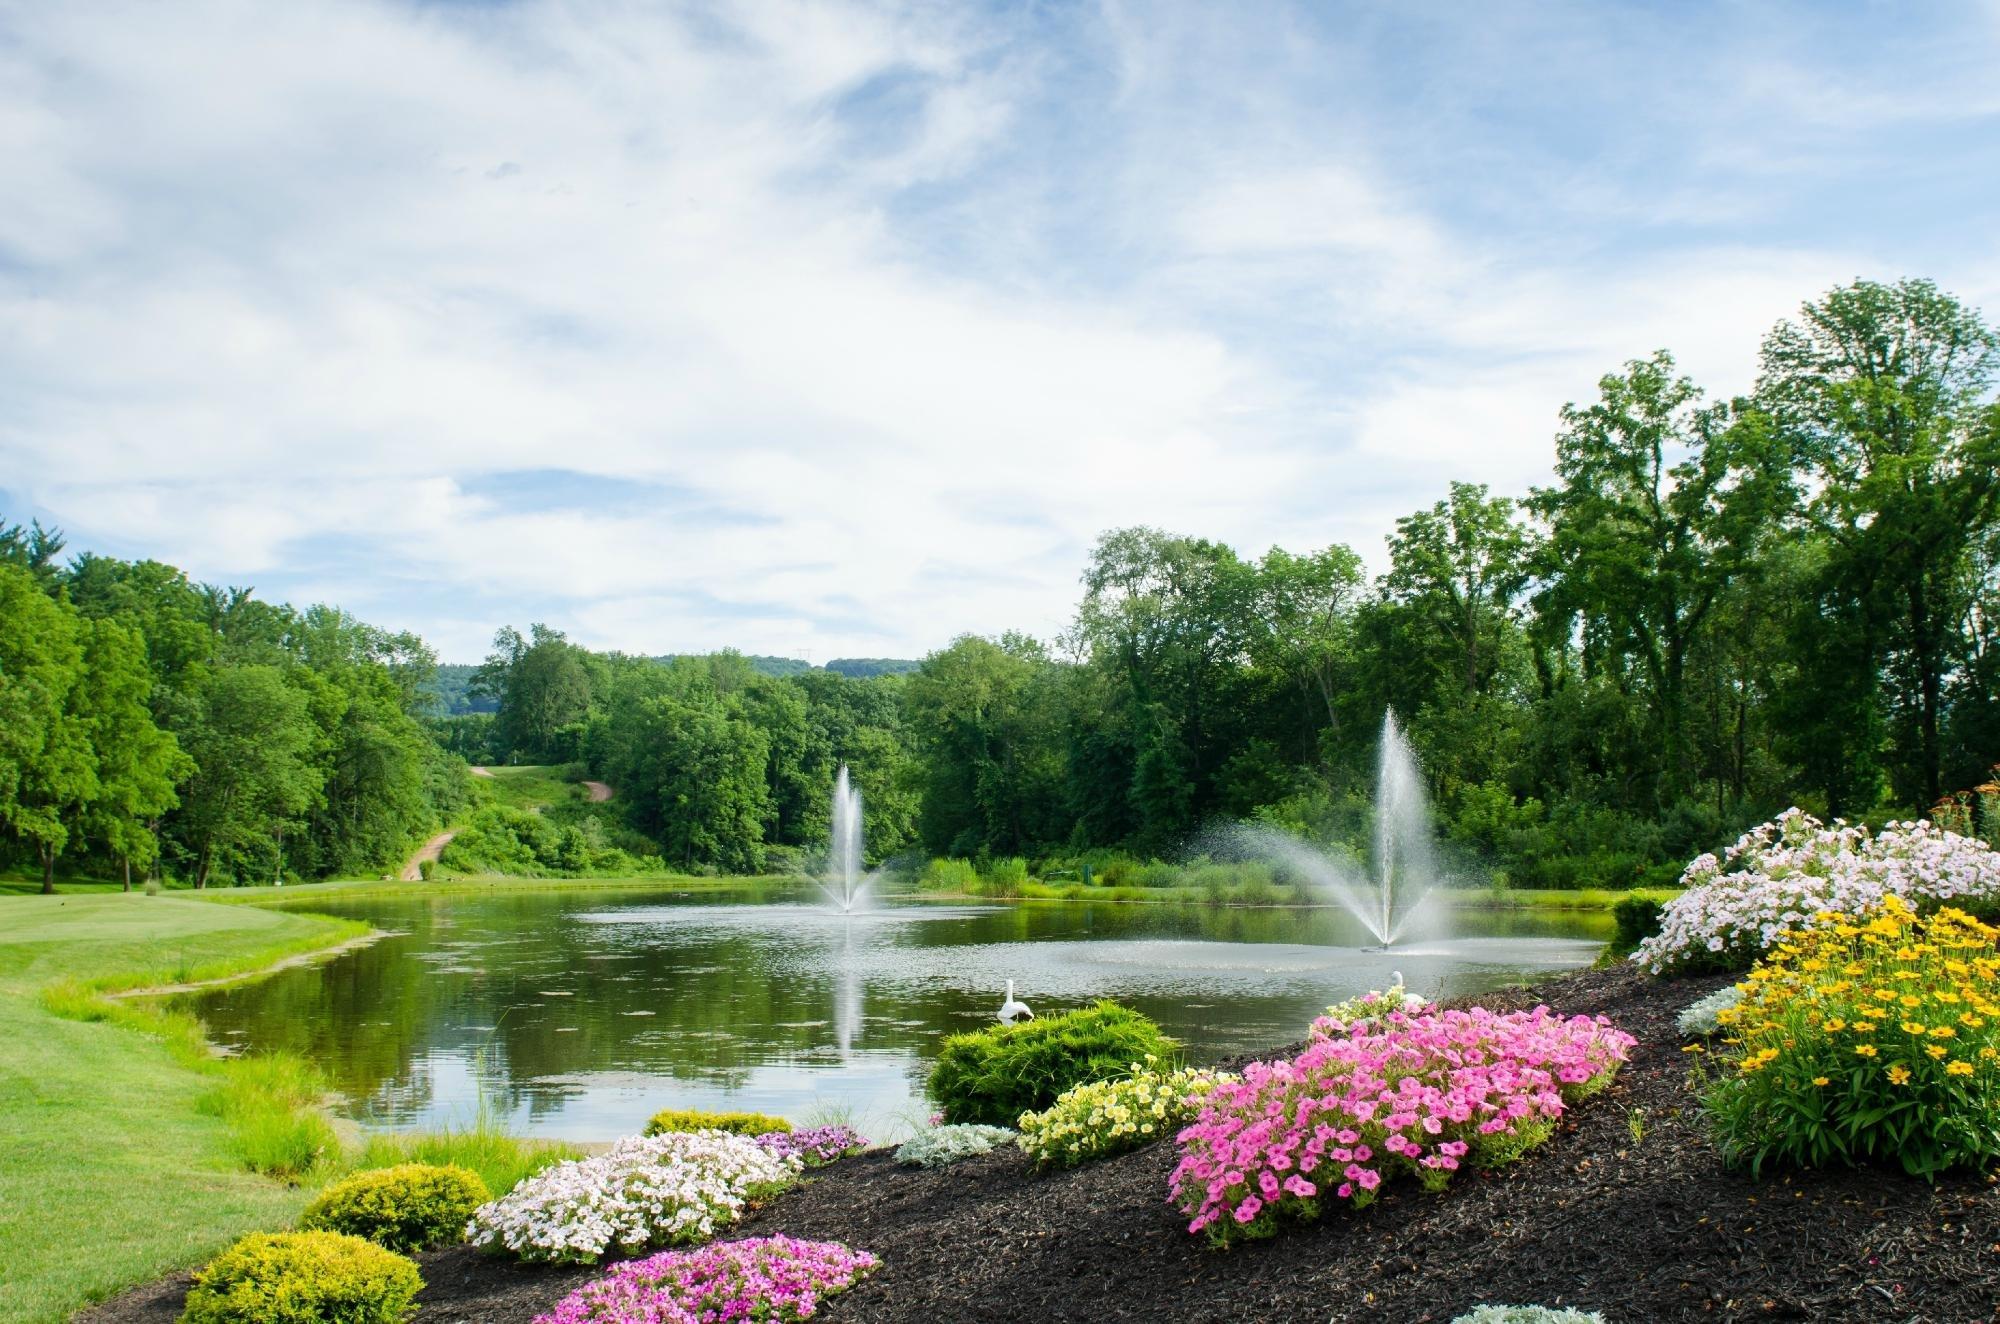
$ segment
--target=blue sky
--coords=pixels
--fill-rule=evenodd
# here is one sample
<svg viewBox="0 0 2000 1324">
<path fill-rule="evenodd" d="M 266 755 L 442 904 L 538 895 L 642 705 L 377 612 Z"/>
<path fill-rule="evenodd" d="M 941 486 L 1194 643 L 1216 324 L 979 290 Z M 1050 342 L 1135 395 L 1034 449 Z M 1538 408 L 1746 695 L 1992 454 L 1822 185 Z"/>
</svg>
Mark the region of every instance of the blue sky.
<svg viewBox="0 0 2000 1324">
<path fill-rule="evenodd" d="M 1748 388 L 1762 334 L 1806 299 L 1853 277 L 1921 275 L 2000 316 L 2000 5 L 817 4 L 100 2 L 0 6 L 0 517 L 59 523 L 76 546 L 176 561 L 197 575 L 422 631 L 448 659 L 477 660 L 496 625 L 544 620 L 592 645 L 650 652 L 731 646 L 793 656 L 918 655 L 962 632 L 1061 629 L 1090 543 L 1103 528 L 1143 522 L 1224 539 L 1248 553 L 1349 542 L 1379 567 L 1384 532 L 1460 477 L 1516 494 L 1547 477 L 1557 410 L 1625 360 L 1665 346 L 1716 396 Z"/>
</svg>

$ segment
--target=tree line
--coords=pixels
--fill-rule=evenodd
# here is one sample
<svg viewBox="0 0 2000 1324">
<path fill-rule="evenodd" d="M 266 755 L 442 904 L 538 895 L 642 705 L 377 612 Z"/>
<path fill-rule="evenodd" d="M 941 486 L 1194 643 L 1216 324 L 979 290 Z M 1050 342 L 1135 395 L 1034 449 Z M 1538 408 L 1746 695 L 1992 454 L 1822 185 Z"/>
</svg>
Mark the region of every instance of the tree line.
<svg viewBox="0 0 2000 1324">
<path fill-rule="evenodd" d="M 203 887 L 214 881 L 265 882 L 369 872 L 398 859 L 418 836 L 457 814 L 468 798 L 464 763 L 443 751 L 419 721 L 436 658 L 416 635 L 381 631 L 329 606 L 299 611 L 260 600 L 250 591 L 197 584 L 171 565 L 82 554 L 63 564 L 61 535 L 37 526 L 0 526 L 0 852 L 32 861 L 49 891 L 60 862 L 120 876 L 167 872 Z"/>
<path fill-rule="evenodd" d="M 321 607 L 302 614 L 188 583 L 170 568 L 85 557 L 62 570 L 38 529 L 6 532 L 4 623 L 32 599 L 41 624 L 0 639 L 0 705 L 43 695 L 42 730 L 73 722 L 46 750 L 118 747 L 117 755 L 53 757 L 26 778 L 12 720 L 0 757 L 0 821 L 45 853 L 79 840 L 110 857 L 236 878 L 345 869 L 452 812 L 454 760 L 570 764 L 619 788 L 613 807 L 669 867 L 740 872 L 806 867 L 824 842 L 833 774 L 847 762 L 867 799 L 870 856 L 1081 857 L 1112 849 L 1171 858 L 1205 845 L 1209 825 L 1244 818 L 1334 842 L 1365 843 L 1380 718 L 1393 707 L 1422 758 L 1447 844 L 1518 886 L 1619 885 L 1666 879 L 1677 862 L 1794 802 L 1829 817 L 1913 813 L 1982 778 L 2000 752 L 2000 334 L 1926 280 L 1837 288 L 1769 331 L 1751 393 L 1713 400 L 1662 351 L 1603 376 L 1595 398 L 1559 411 L 1552 480 L 1517 499 L 1462 482 L 1396 522 L 1379 575 L 1346 545 L 1246 556 L 1217 541 L 1137 526 L 1104 533 L 1090 553 L 1073 622 L 1057 639 L 963 637 L 910 668 L 872 661 L 840 671 L 770 666 L 735 654 L 653 658 L 589 651 L 546 626 L 501 630 L 484 665 L 451 678 L 455 714 L 435 716 L 428 651 Z M 295 737 L 236 737 L 255 714 Z M 17 683 L 35 665 L 70 681 Z"/>
</svg>

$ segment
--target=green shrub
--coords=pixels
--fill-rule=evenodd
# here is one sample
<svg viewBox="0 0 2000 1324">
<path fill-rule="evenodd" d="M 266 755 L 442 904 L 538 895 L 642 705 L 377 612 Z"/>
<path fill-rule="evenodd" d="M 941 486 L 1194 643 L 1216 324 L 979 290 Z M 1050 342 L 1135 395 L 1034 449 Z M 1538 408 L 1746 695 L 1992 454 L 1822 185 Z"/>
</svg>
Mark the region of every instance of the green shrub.
<svg viewBox="0 0 2000 1324">
<path fill-rule="evenodd" d="M 987 881 L 999 887 L 1017 887 L 1029 881 L 1029 873 L 1026 861 L 1018 857 L 1009 857 L 993 861 L 988 867 L 986 877 Z"/>
<path fill-rule="evenodd" d="M 1082 1084 L 1122 1077 L 1146 1057 L 1170 1057 L 1175 1044 L 1149 1018 L 1115 1003 L 1102 1000 L 1093 1007 L 1018 1024 L 950 1036 L 945 1040 L 928 1086 L 948 1122 L 1008 1125 L 1025 1113 L 1049 1109 L 1064 1092 Z"/>
<path fill-rule="evenodd" d="M 654 1136 L 671 1133 L 713 1130 L 748 1136 L 777 1132 L 790 1133 L 795 1128 L 785 1118 L 750 1112 L 715 1112 L 667 1109 L 655 1114 L 648 1122 L 644 1134 Z"/>
<path fill-rule="evenodd" d="M 1643 895 L 1632 895 L 1613 904 L 1612 913 L 1616 928 L 1613 944 L 1614 951 L 1621 953 L 1633 951 L 1647 938 L 1657 935 L 1660 931 L 1665 902 L 1657 898 Z"/>
<path fill-rule="evenodd" d="M 306 1230 L 326 1230 L 364 1237 L 391 1250 L 421 1250 L 462 1241 L 463 1231 L 474 1210 L 493 1198 L 480 1176 L 462 1167 L 412 1163 L 358 1173 L 326 1189 L 306 1207 L 299 1223 Z"/>
<path fill-rule="evenodd" d="M 361 1324 L 399 1324 L 415 1313 L 415 1297 L 424 1284 L 413 1261 L 361 1238 L 327 1230 L 271 1234 L 259 1233 L 245 1237 L 195 1275 L 179 1324 Z"/>
</svg>

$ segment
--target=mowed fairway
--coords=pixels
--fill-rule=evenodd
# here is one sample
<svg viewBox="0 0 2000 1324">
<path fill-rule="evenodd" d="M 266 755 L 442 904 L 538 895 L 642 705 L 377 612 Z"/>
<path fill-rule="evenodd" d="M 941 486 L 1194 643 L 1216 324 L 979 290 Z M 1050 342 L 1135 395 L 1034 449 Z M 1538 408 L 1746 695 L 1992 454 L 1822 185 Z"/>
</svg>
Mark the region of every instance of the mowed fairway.
<svg viewBox="0 0 2000 1324">
<path fill-rule="evenodd" d="M 218 1075 L 178 1059 L 163 1040 L 124 1025 L 63 1019 L 45 1009 L 37 994 L 51 983 L 70 977 L 98 987 L 141 987 L 245 972 L 352 936 L 357 926 L 318 917 L 138 893 L 0 898 L 0 1147 L 0 1321 L 54 1321 L 125 1286 L 200 1261 L 246 1230 L 283 1227 L 303 1204 L 308 1192 L 241 1170 L 231 1157 L 224 1123 L 196 1112 L 196 1099 L 217 1085 Z"/>
</svg>

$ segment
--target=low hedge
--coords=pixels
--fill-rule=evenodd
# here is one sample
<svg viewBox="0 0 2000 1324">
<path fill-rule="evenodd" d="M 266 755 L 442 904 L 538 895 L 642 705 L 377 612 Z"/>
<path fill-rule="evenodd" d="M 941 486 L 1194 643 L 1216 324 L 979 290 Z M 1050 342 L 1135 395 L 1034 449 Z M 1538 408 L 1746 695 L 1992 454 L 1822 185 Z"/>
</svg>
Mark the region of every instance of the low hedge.
<svg viewBox="0 0 2000 1324">
<path fill-rule="evenodd" d="M 480 1176 L 463 1167 L 408 1163 L 359 1173 L 326 1189 L 307 1206 L 299 1221 L 303 1229 L 332 1231 L 363 1237 L 391 1250 L 422 1250 L 461 1241 L 470 1215 L 493 1196 Z"/>
<path fill-rule="evenodd" d="M 1166 1060 L 1173 1055 L 1175 1044 L 1148 1017 L 1113 1002 L 1101 1001 L 1089 1008 L 946 1038 L 929 1081 L 929 1091 L 948 1123 L 1014 1126 L 1023 1113 L 1046 1111 L 1065 1092 L 1079 1085 L 1123 1077 L 1150 1057 Z"/>
<path fill-rule="evenodd" d="M 644 1134 L 649 1136 L 712 1130 L 753 1137 L 774 1132 L 791 1133 L 794 1125 L 785 1118 L 752 1112 L 719 1112 L 667 1109 L 656 1113 L 647 1124 Z"/>
<path fill-rule="evenodd" d="M 414 1261 L 362 1238 L 327 1230 L 247 1235 L 195 1275 L 179 1324 L 361 1324 L 401 1324 L 415 1313 L 415 1297 L 424 1285 Z"/>
</svg>

